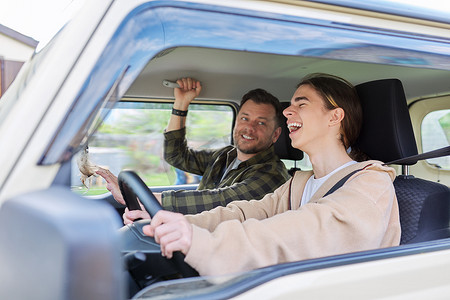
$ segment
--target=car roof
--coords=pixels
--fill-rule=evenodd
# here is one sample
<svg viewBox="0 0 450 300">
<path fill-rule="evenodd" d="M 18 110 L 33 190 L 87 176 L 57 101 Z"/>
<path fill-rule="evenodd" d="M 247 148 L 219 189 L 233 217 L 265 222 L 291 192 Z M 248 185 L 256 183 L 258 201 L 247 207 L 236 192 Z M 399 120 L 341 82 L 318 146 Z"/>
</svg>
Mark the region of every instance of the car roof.
<svg viewBox="0 0 450 300">
<path fill-rule="evenodd" d="M 450 35 L 447 13 L 443 10 L 436 14 L 434 9 L 418 9 L 413 5 L 394 3 L 390 1 L 368 1 L 361 3 L 354 1 L 238 1 L 220 2 L 221 6 L 215 6 L 216 1 L 199 1 L 198 6 L 191 5 L 189 18 L 198 18 L 203 27 L 208 28 L 218 40 L 212 48 L 200 39 L 206 34 L 194 23 L 185 20 L 181 14 L 178 21 L 160 14 L 165 31 L 165 39 L 170 40 L 182 33 L 177 29 L 170 31 L 176 22 L 184 22 L 185 31 L 198 37 L 161 51 L 151 59 L 125 94 L 125 97 L 173 98 L 173 92 L 162 85 L 163 80 L 175 80 L 181 77 L 193 77 L 204 83 L 201 98 L 211 100 L 228 100 L 238 102 L 245 92 L 254 88 L 264 88 L 283 101 L 289 101 L 300 79 L 309 73 L 320 72 L 335 74 L 345 78 L 355 85 L 367 81 L 386 78 L 398 78 L 403 82 L 407 99 L 409 103 L 421 98 L 449 93 L 447 81 L 450 67 L 448 43 Z M 222 14 L 219 25 L 201 18 L 202 10 L 209 8 L 231 15 L 228 19 Z M 232 15 L 242 16 L 238 22 Z M 266 29 L 276 22 L 280 22 L 271 29 Z M 266 19 L 259 23 L 257 18 Z"/>
<path fill-rule="evenodd" d="M 407 99 L 412 100 L 429 95 L 444 94 L 449 92 L 448 80 L 449 72 L 443 70 L 363 62 L 325 58 L 337 55 L 357 55 L 364 52 L 367 59 L 378 56 L 379 51 L 386 53 L 386 49 L 373 45 L 354 45 L 347 47 L 343 44 L 341 49 L 337 48 L 319 49 L 318 51 L 328 52 L 321 57 L 295 56 L 204 48 L 182 47 L 175 48 L 150 61 L 126 93 L 128 97 L 173 98 L 173 91 L 163 86 L 163 80 L 175 80 L 181 77 L 193 77 L 201 81 L 204 87 L 200 98 L 206 99 L 238 101 L 246 91 L 256 88 L 263 88 L 269 91 L 283 101 L 289 101 L 300 79 L 309 73 L 320 72 L 338 75 L 346 79 L 355 85 L 360 83 L 383 78 L 398 78 L 404 83 Z M 392 48 L 391 52 L 393 56 L 399 55 L 396 50 Z M 411 52 L 408 57 L 413 61 L 415 55 Z M 435 56 L 436 60 L 445 60 L 445 57 Z"/>
<path fill-rule="evenodd" d="M 445 8 L 440 6 L 434 2 L 425 1 L 419 2 L 409 1 L 381 0 L 368 0 L 364 1 L 354 0 L 309 0 L 310 2 L 314 2 L 335 5 L 345 7 L 358 9 L 401 16 L 424 20 L 447 23 L 450 18 L 450 7 Z"/>
</svg>

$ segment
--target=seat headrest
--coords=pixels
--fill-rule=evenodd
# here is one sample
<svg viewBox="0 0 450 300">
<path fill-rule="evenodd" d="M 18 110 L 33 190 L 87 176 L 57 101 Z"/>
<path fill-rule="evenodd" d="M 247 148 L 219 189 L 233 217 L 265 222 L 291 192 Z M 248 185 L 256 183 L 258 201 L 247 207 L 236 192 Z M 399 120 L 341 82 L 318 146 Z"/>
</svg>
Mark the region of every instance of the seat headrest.
<svg viewBox="0 0 450 300">
<path fill-rule="evenodd" d="M 274 146 L 275 148 L 275 152 L 280 159 L 295 160 L 299 160 L 303 159 L 303 153 L 301 150 L 294 148 L 291 144 L 291 140 L 289 137 L 289 131 L 286 123 L 287 119 L 283 115 L 283 121 L 281 126 L 282 130 L 280 136 Z M 280 102 L 283 110 L 291 104 L 288 102 Z"/>
<path fill-rule="evenodd" d="M 362 104 L 363 116 L 363 124 L 361 132 L 355 146 L 365 153 L 372 159 L 387 162 L 418 154 L 417 148 L 403 87 L 401 81 L 397 79 L 383 79 L 369 82 L 357 85 L 356 89 Z"/>
</svg>

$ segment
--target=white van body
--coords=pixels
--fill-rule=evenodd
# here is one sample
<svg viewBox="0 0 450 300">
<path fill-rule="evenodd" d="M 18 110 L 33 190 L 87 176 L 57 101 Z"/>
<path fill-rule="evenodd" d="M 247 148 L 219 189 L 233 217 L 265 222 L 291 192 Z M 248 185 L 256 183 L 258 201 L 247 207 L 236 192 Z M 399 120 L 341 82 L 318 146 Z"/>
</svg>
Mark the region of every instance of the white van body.
<svg viewBox="0 0 450 300">
<path fill-rule="evenodd" d="M 334 73 L 356 84 L 383 78 L 399 78 L 404 86 L 419 152 L 423 152 L 421 133 L 422 119 L 433 110 L 450 110 L 450 12 L 438 9 L 432 10 L 386 1 L 367 1 L 361 4 L 354 1 L 224 1 L 202 0 L 180 1 L 100 0 L 87 2 L 54 38 L 25 64 L 14 83 L 0 100 L 0 204 L 28 195 L 45 208 L 45 199 L 40 198 L 40 192 L 52 189 L 71 174 L 61 170 L 87 142 L 105 116 L 103 112 L 121 101 L 158 99 L 171 102 L 173 92 L 162 85 L 163 80 L 191 76 L 198 79 L 206 86 L 199 101 L 212 104 L 225 102 L 239 104 L 243 91 L 260 86 L 272 91 L 280 100 L 289 101 L 301 76 L 314 72 Z M 156 284 L 153 288 L 166 289 L 164 299 L 170 299 L 169 290 L 174 291 L 172 297 L 256 299 L 424 299 L 445 299 L 450 292 L 450 239 L 400 246 L 373 252 L 351 254 L 341 257 L 324 258 L 286 271 L 287 266 L 273 269 L 274 278 L 265 279 L 263 275 L 242 274 L 242 283 L 247 276 L 251 280 L 239 286 L 240 277 L 227 287 L 223 278 L 179 279 Z M 40 279 L 33 282 L 19 278 L 11 279 L 4 270 L 0 275 L 8 285 L 1 283 L 0 298 L 19 299 L 43 299 L 51 294 L 52 285 L 40 292 L 36 290 Z M 450 186 L 450 170 L 422 161 L 409 168 L 410 174 Z M 104 287 L 115 291 L 104 297 L 123 299 L 125 293 L 119 284 Z M 217 280 L 218 288 L 202 288 L 202 284 Z M 24 230 L 11 227 L 8 231 L 18 236 Z M 103 298 L 86 290 L 85 297 Z M 61 291 L 63 298 L 72 298 Z M 24 272 L 34 272 L 32 266 Z M 22 285 L 23 289 L 10 292 Z M 184 288 L 187 282 L 192 288 Z"/>
</svg>

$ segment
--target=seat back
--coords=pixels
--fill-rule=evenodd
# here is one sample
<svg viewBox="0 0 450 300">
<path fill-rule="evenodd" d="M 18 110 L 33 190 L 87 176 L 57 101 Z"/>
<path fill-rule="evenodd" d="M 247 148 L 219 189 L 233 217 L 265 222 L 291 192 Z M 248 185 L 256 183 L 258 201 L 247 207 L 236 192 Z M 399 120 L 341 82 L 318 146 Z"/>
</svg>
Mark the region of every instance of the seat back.
<svg viewBox="0 0 450 300">
<path fill-rule="evenodd" d="M 119 239 L 117 230 L 121 224 L 116 212 L 108 204 L 82 198 L 64 188 L 51 188 L 51 189 L 19 196 L 4 203 L 0 209 L 0 286 L 0 299 L 106 299 L 124 299 L 126 288 L 124 281 Z"/>
<path fill-rule="evenodd" d="M 276 142 L 274 146 L 275 152 L 280 159 L 296 161 L 302 160 L 304 155 L 302 151 L 291 146 L 291 140 L 289 137 L 289 131 L 286 125 L 287 120 L 283 115 L 282 130 L 280 136 Z M 288 102 L 280 102 L 283 110 L 291 104 Z M 295 167 L 288 171 L 291 175 L 298 169 Z"/>
<path fill-rule="evenodd" d="M 384 79 L 365 83 L 355 86 L 362 103 L 364 121 L 360 136 L 355 146 L 367 154 L 370 158 L 386 162 L 392 161 L 417 154 L 417 148 L 403 87 L 399 79 Z M 450 191 L 447 186 L 408 175 L 398 175 L 394 182 L 399 207 L 402 232 L 401 244 L 417 242 L 450 237 Z"/>
</svg>

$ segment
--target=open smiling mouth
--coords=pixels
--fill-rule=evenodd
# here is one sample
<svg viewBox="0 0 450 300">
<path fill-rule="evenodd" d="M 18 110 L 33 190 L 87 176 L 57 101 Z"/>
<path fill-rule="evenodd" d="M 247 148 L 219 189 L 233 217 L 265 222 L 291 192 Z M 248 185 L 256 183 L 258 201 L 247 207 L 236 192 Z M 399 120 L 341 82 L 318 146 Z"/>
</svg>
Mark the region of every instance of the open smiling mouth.
<svg viewBox="0 0 450 300">
<path fill-rule="evenodd" d="M 241 136 L 246 140 L 253 140 L 255 139 L 251 137 L 244 134 Z"/>
<path fill-rule="evenodd" d="M 291 123 L 287 125 L 287 126 L 289 130 L 289 132 L 293 132 L 301 128 L 303 126 L 299 123 Z"/>
</svg>

